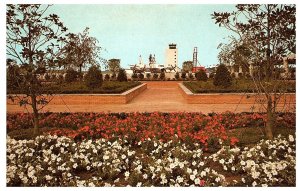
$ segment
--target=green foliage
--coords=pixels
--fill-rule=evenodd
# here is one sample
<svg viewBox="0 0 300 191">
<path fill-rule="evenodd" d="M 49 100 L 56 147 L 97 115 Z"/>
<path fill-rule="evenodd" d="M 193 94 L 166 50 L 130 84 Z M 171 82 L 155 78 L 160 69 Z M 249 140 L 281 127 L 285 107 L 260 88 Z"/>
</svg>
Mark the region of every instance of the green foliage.
<svg viewBox="0 0 300 191">
<path fill-rule="evenodd" d="M 151 78 L 151 74 L 149 73 L 148 74 L 147 72 L 146 77 L 148 80 Z"/>
<path fill-rule="evenodd" d="M 181 77 L 183 79 L 187 78 L 186 77 L 186 72 L 182 72 Z"/>
<path fill-rule="evenodd" d="M 139 79 L 142 80 L 144 79 L 144 74 L 140 73 L 138 76 Z"/>
<path fill-rule="evenodd" d="M 217 69 L 216 74 L 214 78 L 214 82 L 213 82 L 215 86 L 221 86 L 225 88 L 231 86 L 232 84 L 232 79 L 229 72 L 227 68 L 224 64 L 222 64 L 217 67 Z"/>
<path fill-rule="evenodd" d="M 154 72 L 153 77 L 154 80 L 158 79 L 158 75 L 159 74 L 155 73 Z"/>
<path fill-rule="evenodd" d="M 114 73 L 118 72 L 120 68 L 120 59 L 111 59 L 108 61 L 108 65 L 109 71 L 110 71 Z"/>
<path fill-rule="evenodd" d="M 133 80 L 136 80 L 138 77 L 137 73 L 133 73 L 131 77 L 132 77 Z"/>
<path fill-rule="evenodd" d="M 107 81 L 109 81 L 110 77 L 109 74 L 105 74 L 104 79 Z"/>
<path fill-rule="evenodd" d="M 179 72 L 176 72 L 175 77 L 175 78 L 177 81 L 180 77 Z"/>
<path fill-rule="evenodd" d="M 86 74 L 84 79 L 85 83 L 86 86 L 91 89 L 98 88 L 102 86 L 103 80 L 102 76 L 101 71 L 98 66 L 91 66 L 88 71 L 87 74 Z"/>
<path fill-rule="evenodd" d="M 117 81 L 122 82 L 127 81 L 127 77 L 125 69 L 121 69 L 123 68 L 119 69 L 117 79 Z"/>
<path fill-rule="evenodd" d="M 159 78 L 161 79 L 159 80 L 164 80 L 165 78 L 165 73 L 163 72 L 161 72 Z"/>
<path fill-rule="evenodd" d="M 74 68 L 69 68 L 66 72 L 65 78 L 65 82 L 70 83 L 76 81 L 78 76 L 78 72 L 73 69 Z"/>
<path fill-rule="evenodd" d="M 190 80 L 193 80 L 194 79 L 194 75 L 191 73 L 189 73 L 189 76 L 188 76 Z"/>
<path fill-rule="evenodd" d="M 208 79 L 207 75 L 204 70 L 200 70 L 195 73 L 195 77 L 197 80 L 198 81 L 202 81 L 206 82 Z"/>
<path fill-rule="evenodd" d="M 193 66 L 193 62 L 191 61 L 185 61 L 184 63 L 183 61 L 182 68 L 183 66 L 183 71 L 188 72 L 192 71 Z"/>
</svg>

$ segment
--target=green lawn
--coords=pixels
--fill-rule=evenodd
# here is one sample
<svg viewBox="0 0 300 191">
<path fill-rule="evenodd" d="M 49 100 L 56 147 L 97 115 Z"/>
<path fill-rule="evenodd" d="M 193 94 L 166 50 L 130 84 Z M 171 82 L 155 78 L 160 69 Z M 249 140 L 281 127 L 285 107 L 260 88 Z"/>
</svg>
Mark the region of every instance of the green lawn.
<svg viewBox="0 0 300 191">
<path fill-rule="evenodd" d="M 252 80 L 240 79 L 236 79 L 238 80 L 233 80 L 233 82 L 231 86 L 226 88 L 214 86 L 213 81 L 214 80 L 210 80 L 206 82 L 200 81 L 193 81 L 183 82 L 184 85 L 190 90 L 194 93 L 243 93 L 245 92 L 250 93 L 255 92 L 255 85 Z M 295 92 L 296 88 L 296 84 L 295 81 L 284 82 L 282 81 L 277 81 L 280 89 L 286 92 Z M 273 87 L 272 83 L 268 86 L 273 89 Z"/>
<path fill-rule="evenodd" d="M 48 84 L 43 87 L 45 91 L 46 92 L 50 92 L 54 94 L 84 94 L 88 93 L 101 94 L 116 94 L 122 93 L 128 90 L 141 84 L 140 82 L 128 81 L 129 82 L 108 81 L 104 81 L 101 87 L 93 89 L 90 89 L 82 82 L 65 83 L 61 84 Z M 12 94 L 23 93 L 22 91 L 18 90 L 8 90 L 8 94 Z"/>
</svg>

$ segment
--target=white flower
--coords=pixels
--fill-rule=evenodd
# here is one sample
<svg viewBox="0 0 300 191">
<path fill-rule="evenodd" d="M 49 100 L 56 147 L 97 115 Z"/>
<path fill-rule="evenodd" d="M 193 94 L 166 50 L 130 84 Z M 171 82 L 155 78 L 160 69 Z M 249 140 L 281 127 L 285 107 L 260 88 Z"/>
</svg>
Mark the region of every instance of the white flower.
<svg viewBox="0 0 300 191">
<path fill-rule="evenodd" d="M 224 164 L 225 160 L 224 162 L 224 159 L 223 159 L 219 160 L 220 165 L 221 164 Z"/>
<path fill-rule="evenodd" d="M 289 140 L 290 142 L 294 142 L 294 137 L 291 135 L 289 135 Z"/>
<path fill-rule="evenodd" d="M 200 184 L 200 179 L 198 178 L 197 177 L 194 181 L 196 185 Z"/>
<path fill-rule="evenodd" d="M 244 183 L 245 183 L 245 179 L 243 178 L 240 180 Z"/>
<path fill-rule="evenodd" d="M 227 161 L 230 163 L 234 162 L 233 161 L 231 158 Z"/>
<path fill-rule="evenodd" d="M 194 166 L 197 164 L 194 160 L 192 163 L 193 167 Z"/>
<path fill-rule="evenodd" d="M 148 175 L 147 174 L 143 174 L 143 178 L 146 179 L 148 178 Z"/>
<path fill-rule="evenodd" d="M 123 154 L 121 157 L 123 159 L 127 158 L 125 157 L 127 156 Z"/>
<path fill-rule="evenodd" d="M 201 161 L 199 164 L 201 165 L 199 166 L 204 166 L 204 162 Z"/>
<path fill-rule="evenodd" d="M 220 180 L 220 178 L 218 177 L 214 180 L 217 182 L 221 181 Z"/>
<path fill-rule="evenodd" d="M 177 166 L 173 163 L 171 163 L 170 166 L 171 169 L 175 168 Z"/>
<path fill-rule="evenodd" d="M 136 186 L 139 187 L 141 187 L 142 183 L 143 182 L 138 182 Z"/>
<path fill-rule="evenodd" d="M 223 168 L 226 172 L 228 170 L 227 166 L 224 165 Z"/>
<path fill-rule="evenodd" d="M 268 187 L 268 185 L 267 184 L 263 184 L 260 186 L 264 187 Z"/>
<path fill-rule="evenodd" d="M 184 179 L 182 177 L 178 176 L 177 176 L 176 180 L 178 183 L 182 183 Z"/>
<path fill-rule="evenodd" d="M 198 171 L 197 173 L 197 169 L 196 168 L 193 172 L 194 175 L 197 175 Z"/>
<path fill-rule="evenodd" d="M 239 163 L 243 166 L 246 164 L 245 161 L 242 161 Z"/>
<path fill-rule="evenodd" d="M 253 156 L 252 155 L 249 151 L 247 154 L 247 158 L 248 156 L 249 158 Z"/>
<path fill-rule="evenodd" d="M 202 177 L 206 176 L 206 171 L 202 171 L 200 174 L 201 178 Z"/>
<path fill-rule="evenodd" d="M 46 175 L 45 177 L 48 182 L 50 180 L 53 179 L 53 177 L 49 175 Z"/>
<path fill-rule="evenodd" d="M 179 165 L 180 168 L 183 168 L 184 167 L 184 163 L 180 162 Z"/>
<path fill-rule="evenodd" d="M 193 173 L 191 176 L 190 174 L 190 179 L 193 180 L 195 179 L 195 175 Z"/>
<path fill-rule="evenodd" d="M 109 156 L 108 155 L 104 155 L 103 158 L 104 160 L 108 160 L 109 158 Z"/>
<path fill-rule="evenodd" d="M 90 166 L 87 166 L 86 169 L 89 170 L 90 170 Z"/>
<path fill-rule="evenodd" d="M 87 185 L 90 187 L 95 187 L 95 184 L 92 182 L 91 182 Z"/>
<path fill-rule="evenodd" d="M 68 173 L 67 176 L 70 177 L 71 177 L 71 173 Z"/>
<path fill-rule="evenodd" d="M 235 171 L 236 170 L 234 166 L 232 166 L 231 169 L 233 171 Z"/>
<path fill-rule="evenodd" d="M 155 141 L 154 146 L 155 147 L 157 147 L 157 143 Z"/>
<path fill-rule="evenodd" d="M 125 177 L 129 177 L 130 174 L 127 170 L 125 173 Z"/>
<path fill-rule="evenodd" d="M 254 188 L 257 184 L 255 180 L 252 184 L 252 185 Z"/>
<path fill-rule="evenodd" d="M 187 169 L 187 173 L 191 174 L 192 173 L 192 169 L 188 168 Z"/>
</svg>

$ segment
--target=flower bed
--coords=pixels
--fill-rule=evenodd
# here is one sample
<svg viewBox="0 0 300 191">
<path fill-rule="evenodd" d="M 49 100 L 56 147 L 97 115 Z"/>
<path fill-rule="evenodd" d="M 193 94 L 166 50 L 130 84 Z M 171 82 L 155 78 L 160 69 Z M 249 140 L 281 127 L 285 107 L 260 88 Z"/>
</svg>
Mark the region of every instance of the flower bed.
<svg viewBox="0 0 300 191">
<path fill-rule="evenodd" d="M 105 139 L 89 140 L 89 139 L 77 142 L 70 138 L 49 135 L 37 137 L 33 140 L 17 140 L 7 137 L 7 186 L 295 186 L 296 179 L 295 166 L 295 142 L 294 137 L 290 135 L 288 139 L 281 137 L 272 140 L 262 141 L 250 148 L 224 147 L 219 151 L 211 155 L 205 154 L 198 143 L 189 144 L 179 141 L 171 141 L 164 142 L 148 138 L 133 145 L 126 139 L 118 139 L 112 142 Z"/>
<path fill-rule="evenodd" d="M 115 114 L 95 113 L 50 113 L 41 115 L 40 127 L 49 128 L 48 133 L 53 134 L 67 136 L 73 138 L 78 141 L 89 138 L 95 139 L 104 138 L 113 141 L 118 138 L 125 138 L 132 143 L 135 143 L 150 138 L 155 138 L 159 140 L 166 141 L 177 139 L 187 143 L 198 142 L 204 147 L 215 147 L 219 139 L 228 143 L 234 144 L 239 141 L 233 136 L 228 136 L 228 129 L 244 128 L 263 127 L 265 122 L 265 114 L 253 113 L 246 113 L 236 114 L 228 112 L 220 114 L 216 114 L 204 115 L 200 113 L 155 113 L 119 113 Z M 7 132 L 25 128 L 32 128 L 31 118 L 31 114 L 8 114 L 7 119 Z M 276 124 L 282 127 L 291 128 L 295 128 L 295 114 L 280 114 L 277 119 Z"/>
</svg>

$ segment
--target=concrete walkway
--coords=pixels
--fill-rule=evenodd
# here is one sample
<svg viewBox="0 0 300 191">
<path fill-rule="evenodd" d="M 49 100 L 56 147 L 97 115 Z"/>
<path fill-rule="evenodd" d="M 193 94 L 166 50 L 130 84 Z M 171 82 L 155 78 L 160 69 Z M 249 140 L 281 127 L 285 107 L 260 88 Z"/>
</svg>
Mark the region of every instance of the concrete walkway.
<svg viewBox="0 0 300 191">
<path fill-rule="evenodd" d="M 90 105 L 56 105 L 50 104 L 46 106 L 43 110 L 44 112 L 48 111 L 55 112 L 152 112 L 156 111 L 165 112 L 200 112 L 204 113 L 232 111 L 233 112 L 250 112 L 252 107 L 254 106 L 254 111 L 262 111 L 262 105 L 242 104 L 239 105 L 235 104 L 187 104 L 184 98 L 179 91 L 178 82 L 170 81 L 163 82 L 157 81 L 159 82 L 146 82 L 148 87 L 148 88 L 127 104 L 112 104 Z M 7 112 L 26 112 L 25 108 L 22 108 L 17 105 L 7 105 Z"/>
</svg>

